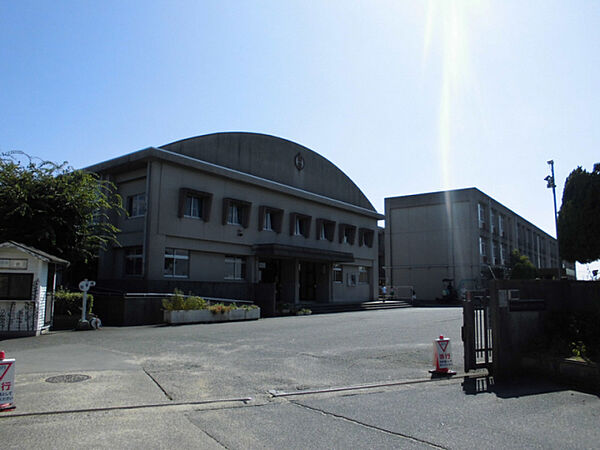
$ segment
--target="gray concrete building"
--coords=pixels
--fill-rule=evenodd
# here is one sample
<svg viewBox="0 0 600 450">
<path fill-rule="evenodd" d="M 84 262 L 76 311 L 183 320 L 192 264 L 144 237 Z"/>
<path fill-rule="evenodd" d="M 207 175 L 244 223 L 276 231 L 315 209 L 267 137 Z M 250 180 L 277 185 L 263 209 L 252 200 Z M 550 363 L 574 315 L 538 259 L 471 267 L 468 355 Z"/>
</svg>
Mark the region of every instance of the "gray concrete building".
<svg viewBox="0 0 600 450">
<path fill-rule="evenodd" d="M 452 279 L 456 290 L 482 288 L 484 280 L 492 277 L 491 273 L 494 269 L 506 267 L 512 250 L 517 249 L 529 258 L 536 268 L 558 268 L 557 240 L 476 188 L 463 189 L 385 198 L 385 262 L 386 282 L 387 286 L 413 286 L 419 299 L 433 299 L 441 297 L 444 286 L 443 279 Z M 575 277 L 574 268 L 571 264 L 566 270 L 568 276 Z"/>
<path fill-rule="evenodd" d="M 378 244 L 377 221 L 383 218 L 356 185 L 336 166 L 310 149 L 278 137 L 248 133 L 219 133 L 182 140 L 157 148 L 151 147 L 86 168 L 115 183 L 129 214 L 110 218 L 121 230 L 119 244 L 100 255 L 97 287 L 132 292 L 172 292 L 175 287 L 201 295 L 229 298 L 246 298 L 256 296 L 257 288 L 271 287 L 278 303 L 333 302 L 361 302 L 376 298 L 378 279 Z"/>
</svg>

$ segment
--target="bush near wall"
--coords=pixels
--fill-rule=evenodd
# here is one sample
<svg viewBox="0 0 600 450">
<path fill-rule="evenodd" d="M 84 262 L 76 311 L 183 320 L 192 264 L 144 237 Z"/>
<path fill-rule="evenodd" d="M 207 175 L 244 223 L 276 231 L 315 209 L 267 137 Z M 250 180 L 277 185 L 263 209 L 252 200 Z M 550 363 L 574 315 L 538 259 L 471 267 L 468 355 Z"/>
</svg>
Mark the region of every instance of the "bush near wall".
<svg viewBox="0 0 600 450">
<path fill-rule="evenodd" d="M 600 318 L 600 307 L 596 307 L 595 311 L 577 312 L 559 312 L 553 311 L 548 314 L 544 323 L 544 329 L 546 338 L 546 342 L 556 355 L 562 357 L 569 357 L 573 356 L 580 357 L 596 362 L 600 362 Z"/>
<path fill-rule="evenodd" d="M 54 315 L 81 316 L 81 310 L 83 298 L 83 294 L 80 292 L 70 292 L 60 289 L 54 292 Z M 94 300 L 93 295 L 87 293 L 87 314 L 91 313 Z"/>
<path fill-rule="evenodd" d="M 227 305 L 220 303 L 212 303 L 199 296 L 185 296 L 181 290 L 175 289 L 174 293 L 171 297 L 162 299 L 162 305 L 164 309 L 168 311 L 189 310 L 208 310 L 215 314 L 221 314 L 229 312 L 233 310 L 240 309 L 245 310 L 256 309 L 259 307 L 255 305 L 245 305 L 239 306 L 234 303 Z"/>
</svg>

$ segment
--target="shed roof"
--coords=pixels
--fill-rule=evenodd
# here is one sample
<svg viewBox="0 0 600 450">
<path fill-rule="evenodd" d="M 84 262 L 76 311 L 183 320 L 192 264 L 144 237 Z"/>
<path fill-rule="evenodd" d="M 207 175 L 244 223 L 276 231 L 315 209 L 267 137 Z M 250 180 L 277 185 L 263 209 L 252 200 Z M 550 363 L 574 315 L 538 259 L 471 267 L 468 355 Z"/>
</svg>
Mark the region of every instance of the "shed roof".
<svg viewBox="0 0 600 450">
<path fill-rule="evenodd" d="M 28 246 L 24 244 L 13 241 L 7 241 L 0 244 L 0 248 L 14 248 L 29 254 L 34 257 L 45 262 L 50 262 L 62 265 L 67 265 L 71 264 L 67 261 L 35 248 Z"/>
</svg>

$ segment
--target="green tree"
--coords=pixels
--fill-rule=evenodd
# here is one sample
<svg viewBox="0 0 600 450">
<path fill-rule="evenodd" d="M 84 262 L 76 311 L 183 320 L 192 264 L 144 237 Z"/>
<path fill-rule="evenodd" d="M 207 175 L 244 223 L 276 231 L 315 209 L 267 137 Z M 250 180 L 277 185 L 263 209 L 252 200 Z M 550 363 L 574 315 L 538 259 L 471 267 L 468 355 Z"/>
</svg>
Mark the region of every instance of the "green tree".
<svg viewBox="0 0 600 450">
<path fill-rule="evenodd" d="M 578 261 L 582 263 L 588 263 L 600 259 L 600 164 L 595 164 L 593 171 L 589 173 L 580 167 L 573 170 L 566 180 L 558 221 L 558 233 L 561 258 L 573 262 Z"/>
<path fill-rule="evenodd" d="M 521 255 L 517 249 L 515 249 L 511 252 L 509 264 L 510 272 L 510 279 L 535 279 L 537 276 L 537 270 L 533 264 L 530 260 L 526 255 Z"/>
<path fill-rule="evenodd" d="M 75 277 L 82 274 L 89 277 L 99 250 L 117 242 L 118 229 L 105 219 L 110 211 L 123 212 L 122 201 L 113 184 L 104 180 L 100 180 L 97 175 L 68 167 L 66 163 L 58 164 L 33 158 L 20 152 L 0 154 L 0 242 L 12 240 L 26 244 L 68 260 L 71 264 L 70 273 Z"/>
</svg>

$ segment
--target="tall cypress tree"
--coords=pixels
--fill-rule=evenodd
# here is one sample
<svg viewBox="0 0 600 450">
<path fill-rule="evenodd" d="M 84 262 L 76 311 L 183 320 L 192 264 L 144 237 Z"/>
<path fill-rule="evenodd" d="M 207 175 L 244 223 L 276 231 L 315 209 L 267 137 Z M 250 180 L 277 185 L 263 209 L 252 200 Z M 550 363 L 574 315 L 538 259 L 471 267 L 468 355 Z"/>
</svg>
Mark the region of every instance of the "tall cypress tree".
<svg viewBox="0 0 600 450">
<path fill-rule="evenodd" d="M 566 180 L 558 221 L 558 229 L 560 252 L 562 259 L 573 262 L 588 263 L 600 259 L 600 164 L 595 164 L 593 172 L 588 172 L 580 167 L 573 170 Z"/>
</svg>

